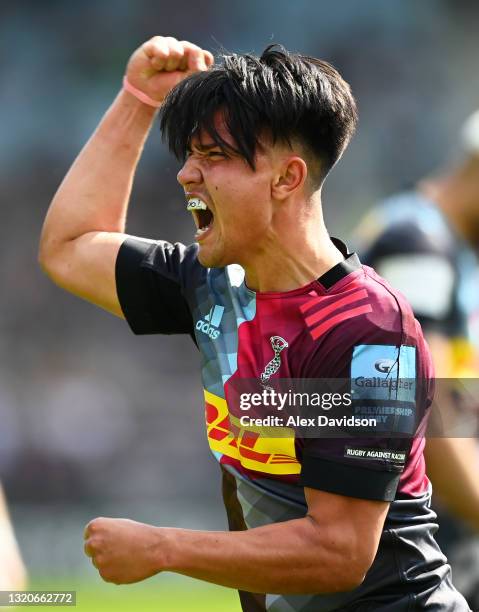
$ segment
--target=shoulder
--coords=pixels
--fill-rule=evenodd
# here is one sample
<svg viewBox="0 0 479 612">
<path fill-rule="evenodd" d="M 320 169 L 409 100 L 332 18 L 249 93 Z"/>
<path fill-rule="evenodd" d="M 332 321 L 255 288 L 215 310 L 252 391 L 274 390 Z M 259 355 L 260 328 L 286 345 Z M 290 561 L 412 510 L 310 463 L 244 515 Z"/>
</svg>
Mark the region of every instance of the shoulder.
<svg viewBox="0 0 479 612">
<path fill-rule="evenodd" d="M 417 192 L 412 191 L 393 196 L 371 211 L 359 226 L 357 245 L 362 262 L 373 267 L 379 275 L 397 289 L 396 296 L 406 296 L 407 300 L 422 323 L 428 327 L 446 324 L 454 310 L 455 296 L 454 292 L 459 276 L 459 262 L 460 244 L 445 217 L 436 205 Z"/>
<path fill-rule="evenodd" d="M 116 263 L 116 274 L 117 288 L 123 292 L 136 285 L 136 292 L 140 287 L 156 292 L 159 286 L 170 287 L 176 287 L 187 295 L 196 287 L 204 283 L 208 270 L 201 265 L 198 259 L 198 244 L 185 245 L 179 242 L 173 243 L 163 240 L 152 240 L 129 236 L 120 247 Z"/>
<path fill-rule="evenodd" d="M 421 329 L 407 301 L 400 292 L 394 289 L 370 268 L 363 265 L 363 273 L 356 277 L 353 289 L 346 292 L 359 298 L 353 309 L 350 304 L 344 308 L 344 316 L 337 317 L 337 324 L 330 326 L 326 333 L 317 338 L 311 352 L 306 377 L 340 377 L 349 376 L 354 358 L 366 347 L 391 347 L 391 353 L 406 345 L 418 348 L 421 354 L 428 358 Z"/>
<path fill-rule="evenodd" d="M 429 325 L 448 320 L 454 307 L 454 293 L 459 273 L 459 256 L 461 248 L 457 238 L 438 208 L 415 192 L 393 197 L 369 214 L 362 225 L 366 229 L 376 222 L 376 229 L 368 234 L 363 230 L 359 230 L 358 250 L 363 263 L 373 267 L 381 277 L 386 279 L 405 296 L 420 319 Z"/>
<path fill-rule="evenodd" d="M 363 261 L 369 265 L 374 265 L 380 259 L 390 256 L 420 254 L 433 254 L 445 257 L 452 257 L 456 248 L 456 242 L 453 234 L 446 220 L 440 210 L 432 203 L 416 192 L 407 192 L 387 199 L 383 203 L 369 211 L 360 223 L 356 232 L 356 239 L 357 247 Z"/>
<path fill-rule="evenodd" d="M 117 296 L 124 316 L 135 334 L 157 333 L 192 333 L 192 317 L 191 310 L 194 288 L 202 282 L 205 270 L 198 262 L 196 245 L 186 246 L 180 243 L 173 244 L 162 240 L 156 241 L 130 236 L 122 244 L 117 256 L 115 271 Z"/>
<path fill-rule="evenodd" d="M 346 308 L 345 313 L 353 316 L 346 316 L 339 321 L 340 325 L 332 328 L 333 335 L 343 336 L 349 340 L 354 341 L 368 336 L 400 339 L 406 333 L 416 333 L 416 329 L 410 331 L 409 327 L 414 318 L 413 312 L 408 302 L 401 292 L 394 288 L 371 267 L 362 264 L 361 272 L 350 286 L 350 290 L 346 285 L 338 295 L 338 304 L 343 300 L 342 295 L 357 296 L 359 308 L 350 309 Z M 354 316 L 357 311 L 359 316 Z"/>
<path fill-rule="evenodd" d="M 185 245 L 182 243 L 173 243 L 163 240 L 152 240 L 131 236 L 125 240 L 120 249 L 118 256 L 119 265 L 125 262 L 136 262 L 142 268 L 146 268 L 166 274 L 181 265 L 200 265 L 197 258 L 198 248 L 197 244 Z"/>
</svg>

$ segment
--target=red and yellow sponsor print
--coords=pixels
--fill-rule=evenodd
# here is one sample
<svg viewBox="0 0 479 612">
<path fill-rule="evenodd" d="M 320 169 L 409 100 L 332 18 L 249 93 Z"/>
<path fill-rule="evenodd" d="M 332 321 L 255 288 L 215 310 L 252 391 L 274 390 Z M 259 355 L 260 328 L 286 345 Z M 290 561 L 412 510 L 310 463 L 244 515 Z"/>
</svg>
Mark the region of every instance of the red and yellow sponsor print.
<svg viewBox="0 0 479 612">
<path fill-rule="evenodd" d="M 241 425 L 239 419 L 230 414 L 226 400 L 205 390 L 205 412 L 209 445 L 212 450 L 232 458 L 238 460 L 244 468 L 268 474 L 281 475 L 287 475 L 300 474 L 301 466 L 296 458 L 294 429 L 279 427 L 249 428 Z M 276 429 L 279 437 L 274 437 Z M 291 435 L 285 435 L 287 431 L 291 431 Z"/>
</svg>

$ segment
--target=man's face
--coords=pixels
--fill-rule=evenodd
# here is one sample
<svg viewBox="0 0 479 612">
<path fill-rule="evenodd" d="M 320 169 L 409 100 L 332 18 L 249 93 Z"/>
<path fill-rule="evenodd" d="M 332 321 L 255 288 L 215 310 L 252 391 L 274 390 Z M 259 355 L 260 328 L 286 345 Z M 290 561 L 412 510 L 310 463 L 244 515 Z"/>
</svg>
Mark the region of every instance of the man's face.
<svg viewBox="0 0 479 612">
<path fill-rule="evenodd" d="M 257 151 L 254 172 L 243 158 L 220 149 L 205 132 L 200 134 L 192 139 L 186 162 L 178 174 L 178 180 L 184 189 L 197 229 L 195 239 L 199 246 L 198 260 L 206 267 L 220 267 L 233 263 L 238 263 L 245 266 L 265 249 L 272 216 L 271 193 L 271 183 L 273 175 L 273 158 L 266 150 Z M 220 117 L 216 128 L 226 142 L 234 144 Z"/>
</svg>

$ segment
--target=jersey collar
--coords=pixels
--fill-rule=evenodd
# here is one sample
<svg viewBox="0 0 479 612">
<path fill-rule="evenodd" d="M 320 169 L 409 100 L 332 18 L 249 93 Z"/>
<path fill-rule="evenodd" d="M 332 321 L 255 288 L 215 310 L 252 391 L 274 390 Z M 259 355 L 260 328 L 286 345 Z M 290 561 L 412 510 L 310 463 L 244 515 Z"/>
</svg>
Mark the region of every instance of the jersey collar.
<svg viewBox="0 0 479 612">
<path fill-rule="evenodd" d="M 347 245 L 337 238 L 331 237 L 331 240 L 336 247 L 344 255 L 345 259 L 337 264 L 318 278 L 318 282 L 327 290 L 348 275 L 361 268 L 361 263 L 356 253 L 349 253 Z"/>
</svg>

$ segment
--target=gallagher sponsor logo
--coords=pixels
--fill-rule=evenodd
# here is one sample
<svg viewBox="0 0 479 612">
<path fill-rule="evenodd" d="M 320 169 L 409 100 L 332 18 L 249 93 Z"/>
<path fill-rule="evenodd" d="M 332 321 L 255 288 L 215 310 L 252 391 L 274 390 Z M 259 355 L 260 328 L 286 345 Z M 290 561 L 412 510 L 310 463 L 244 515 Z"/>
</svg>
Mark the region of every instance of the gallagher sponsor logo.
<svg viewBox="0 0 479 612">
<path fill-rule="evenodd" d="M 387 374 L 391 373 L 395 366 L 397 367 L 397 360 L 387 359 L 381 359 L 377 361 L 376 361 L 374 365 L 376 370 L 382 373 L 387 373 Z"/>
</svg>

